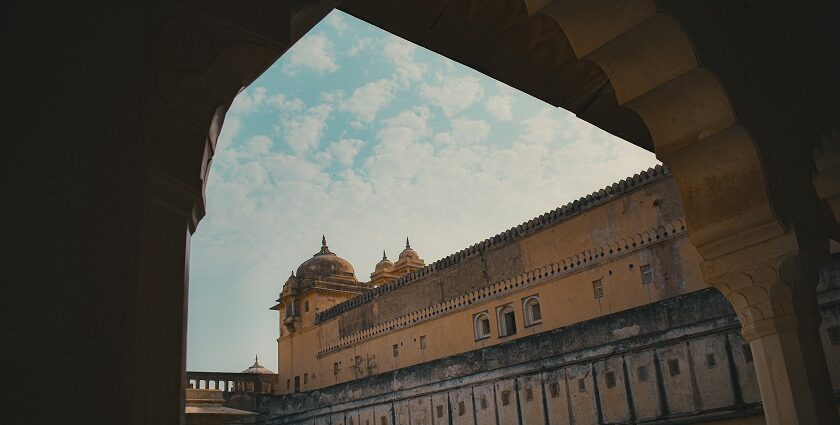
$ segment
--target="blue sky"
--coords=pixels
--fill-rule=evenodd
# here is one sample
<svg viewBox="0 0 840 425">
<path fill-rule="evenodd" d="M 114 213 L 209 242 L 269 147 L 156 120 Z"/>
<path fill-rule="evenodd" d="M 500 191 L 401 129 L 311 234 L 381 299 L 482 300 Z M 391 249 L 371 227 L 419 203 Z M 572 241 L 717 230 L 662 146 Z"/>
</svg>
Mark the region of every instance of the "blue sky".
<svg viewBox="0 0 840 425">
<path fill-rule="evenodd" d="M 429 263 L 657 163 L 653 155 L 581 121 L 563 109 L 555 108 L 450 60 L 337 11 L 332 12 L 236 99 L 225 120 L 207 184 L 207 214 L 194 234 L 191 249 L 188 351 L 188 370 L 240 371 L 250 366 L 256 353 L 264 366 L 277 370 L 276 339 L 279 333 L 277 313 L 269 310 L 290 272 L 320 249 L 321 234 L 325 234 L 332 250 L 353 264 L 358 280 L 367 281 L 384 248 L 393 260 L 409 236 L 415 249 Z"/>
</svg>

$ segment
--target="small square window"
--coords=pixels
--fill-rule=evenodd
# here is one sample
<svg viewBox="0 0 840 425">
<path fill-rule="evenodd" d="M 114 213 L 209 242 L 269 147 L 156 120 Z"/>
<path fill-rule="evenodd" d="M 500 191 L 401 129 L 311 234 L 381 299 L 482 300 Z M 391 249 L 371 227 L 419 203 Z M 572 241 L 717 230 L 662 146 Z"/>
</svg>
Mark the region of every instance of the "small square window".
<svg viewBox="0 0 840 425">
<path fill-rule="evenodd" d="M 640 382 L 644 382 L 648 380 L 648 372 L 646 366 L 639 366 L 637 369 L 637 375 L 638 379 Z"/>
<path fill-rule="evenodd" d="M 582 393 L 586 392 L 586 384 L 584 379 L 578 379 L 578 388 L 580 393 Z"/>
<path fill-rule="evenodd" d="M 605 379 L 607 388 L 612 388 L 616 386 L 616 382 L 615 373 L 613 372 L 606 372 L 605 375 Z"/>
<path fill-rule="evenodd" d="M 437 407 L 436 405 L 436 410 L 437 416 L 438 418 L 442 418 L 444 413 L 443 410 L 443 405 L 438 405 Z"/>
<path fill-rule="evenodd" d="M 466 412 L 465 406 L 465 402 L 463 401 L 459 401 L 458 406 L 458 416 L 463 416 Z"/>
<path fill-rule="evenodd" d="M 680 374 L 680 369 L 679 360 L 677 359 L 669 359 L 667 363 L 668 363 L 669 372 L 671 376 L 675 376 Z"/>
<path fill-rule="evenodd" d="M 531 388 L 529 387 L 525 389 L 525 397 L 526 401 L 532 401 L 533 399 L 533 392 Z"/>
<path fill-rule="evenodd" d="M 602 281 L 603 280 L 599 279 L 592 282 L 593 287 L 594 297 L 597 299 L 603 298 L 604 296 Z"/>
<path fill-rule="evenodd" d="M 501 392 L 501 401 L 503 406 L 509 405 L 510 401 L 510 391 L 506 390 Z"/>
<path fill-rule="evenodd" d="M 745 343 L 742 345 L 742 349 L 744 357 L 745 362 L 749 363 L 753 362 L 753 355 L 749 343 Z"/>
<path fill-rule="evenodd" d="M 427 340 L 425 334 L 424 336 L 420 336 L 420 348 L 423 349 L 427 349 Z"/>
<path fill-rule="evenodd" d="M 641 279 L 643 284 L 648 284 L 654 282 L 654 277 L 653 272 L 649 263 L 644 265 L 640 266 Z"/>
<path fill-rule="evenodd" d="M 840 326 L 834 326 L 827 329 L 828 335 L 829 335 L 829 339 L 832 345 L 840 345 Z"/>
<path fill-rule="evenodd" d="M 488 407 L 488 405 L 487 400 L 485 395 L 482 395 L 480 399 L 480 407 L 482 410 L 486 410 Z"/>
<path fill-rule="evenodd" d="M 556 382 L 549 384 L 549 393 L 551 398 L 557 398 L 559 394 L 559 384 Z"/>
<path fill-rule="evenodd" d="M 706 367 L 710 369 L 716 367 L 716 359 L 714 353 L 707 353 L 705 356 Z"/>
<path fill-rule="evenodd" d="M 393 350 L 393 355 L 394 357 L 398 357 L 399 355 L 399 345 L 397 344 L 393 344 L 392 348 Z"/>
</svg>

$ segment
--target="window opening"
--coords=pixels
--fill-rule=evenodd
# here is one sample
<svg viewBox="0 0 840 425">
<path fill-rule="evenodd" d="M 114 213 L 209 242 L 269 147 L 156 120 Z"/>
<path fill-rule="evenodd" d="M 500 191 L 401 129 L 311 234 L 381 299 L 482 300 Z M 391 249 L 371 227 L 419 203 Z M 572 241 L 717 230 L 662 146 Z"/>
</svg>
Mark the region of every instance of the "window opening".
<svg viewBox="0 0 840 425">
<path fill-rule="evenodd" d="M 640 270 L 642 282 L 644 284 L 648 284 L 653 282 L 654 280 L 653 272 L 650 265 L 649 264 L 645 264 L 645 265 L 640 266 Z"/>
<path fill-rule="evenodd" d="M 594 298 L 599 299 L 604 297 L 604 293 L 603 288 L 602 281 L 603 280 L 599 279 L 592 282 L 594 295 Z"/>
</svg>

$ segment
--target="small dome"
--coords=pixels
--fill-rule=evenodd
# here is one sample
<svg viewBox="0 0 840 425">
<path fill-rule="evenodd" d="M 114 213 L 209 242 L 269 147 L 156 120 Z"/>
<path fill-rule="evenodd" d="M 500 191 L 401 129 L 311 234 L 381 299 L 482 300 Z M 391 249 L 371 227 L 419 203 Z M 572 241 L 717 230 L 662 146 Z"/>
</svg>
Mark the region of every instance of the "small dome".
<svg viewBox="0 0 840 425">
<path fill-rule="evenodd" d="M 381 261 L 376 264 L 375 268 L 375 272 L 388 271 L 390 271 L 393 267 L 394 266 L 392 262 L 388 259 L 384 251 L 383 252 L 383 257 Z"/>
<path fill-rule="evenodd" d="M 418 259 L 419 261 L 419 256 L 417 252 L 413 250 L 410 246 L 410 243 L 408 238 L 406 238 L 406 247 L 399 255 L 399 259 Z"/>
<path fill-rule="evenodd" d="M 240 373 L 247 374 L 273 374 L 276 373 L 262 366 L 258 362 L 258 358 L 259 357 L 255 356 L 255 362 L 252 366 L 245 370 Z"/>
<path fill-rule="evenodd" d="M 338 256 L 329 250 L 324 236 L 322 239 L 322 245 L 321 250 L 308 260 L 302 263 L 297 270 L 296 277 L 300 279 L 304 279 L 309 278 L 322 280 L 326 278 L 333 277 L 349 278 L 355 280 L 355 274 L 353 266 L 346 260 Z"/>
</svg>

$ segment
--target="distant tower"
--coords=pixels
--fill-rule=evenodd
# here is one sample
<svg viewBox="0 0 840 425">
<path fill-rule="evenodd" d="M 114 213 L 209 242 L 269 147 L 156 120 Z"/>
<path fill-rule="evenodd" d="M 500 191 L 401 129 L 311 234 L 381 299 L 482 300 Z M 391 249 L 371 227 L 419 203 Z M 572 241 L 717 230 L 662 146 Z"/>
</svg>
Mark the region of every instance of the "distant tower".
<svg viewBox="0 0 840 425">
<path fill-rule="evenodd" d="M 415 250 L 411 248 L 409 239 L 407 236 L 405 248 L 399 255 L 398 259 L 394 265 L 394 273 L 399 277 L 425 267 L 425 262 L 421 259 L 419 255 Z"/>
<path fill-rule="evenodd" d="M 375 267 L 375 271 L 370 275 L 371 280 L 370 284 L 375 287 L 398 277 L 400 276 L 394 273 L 394 265 L 387 257 L 384 250 L 382 260 L 377 263 Z"/>
</svg>

